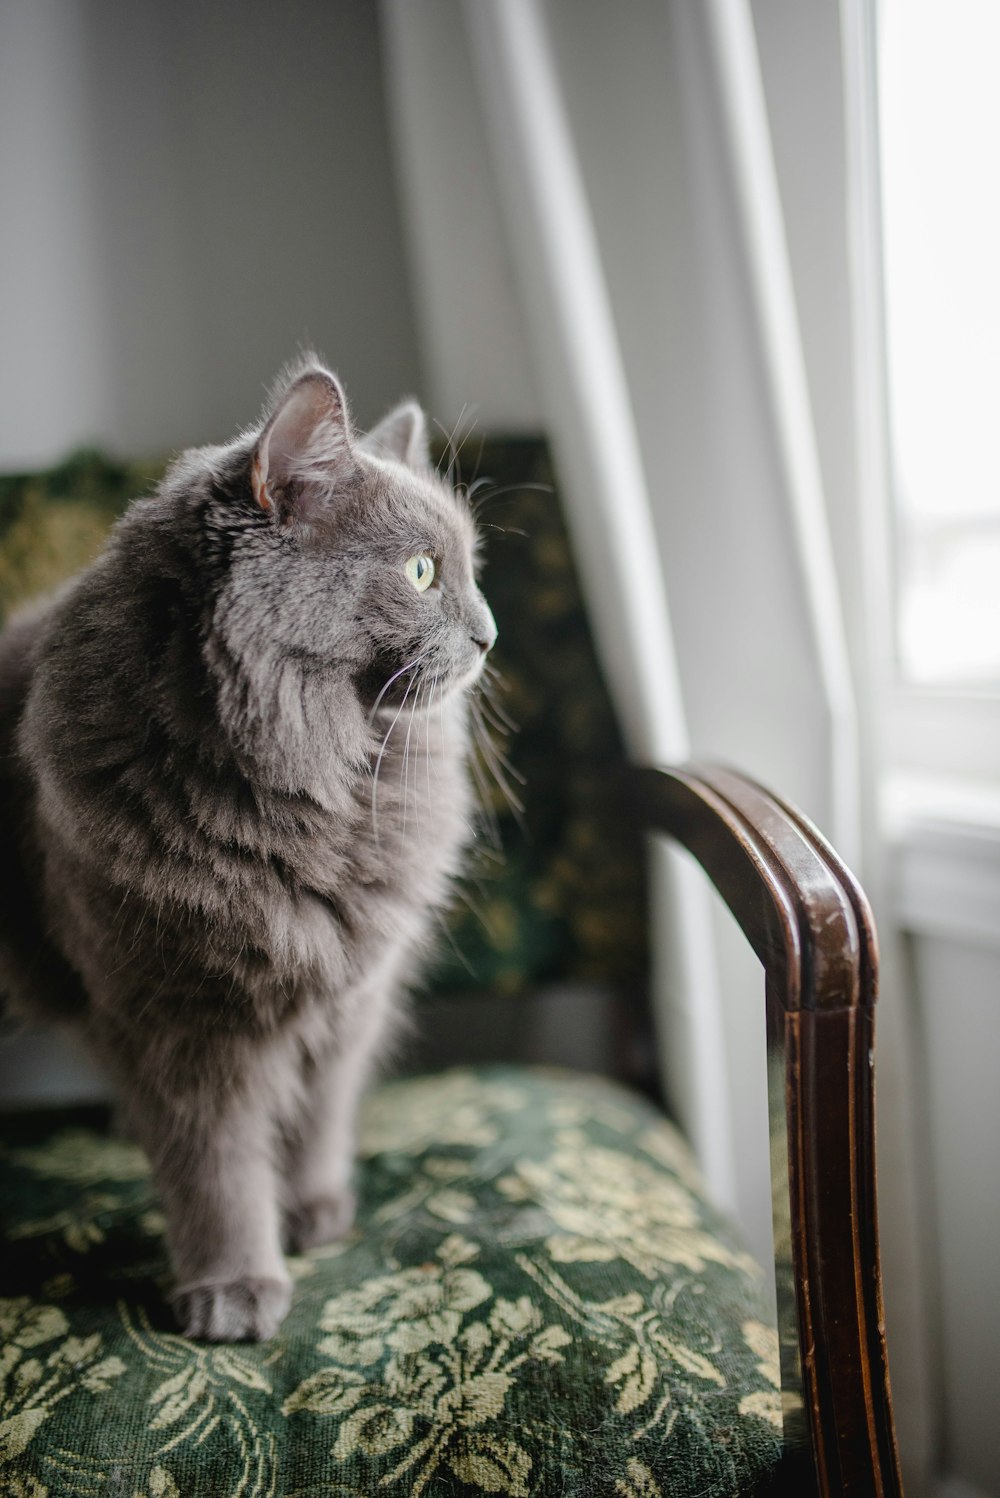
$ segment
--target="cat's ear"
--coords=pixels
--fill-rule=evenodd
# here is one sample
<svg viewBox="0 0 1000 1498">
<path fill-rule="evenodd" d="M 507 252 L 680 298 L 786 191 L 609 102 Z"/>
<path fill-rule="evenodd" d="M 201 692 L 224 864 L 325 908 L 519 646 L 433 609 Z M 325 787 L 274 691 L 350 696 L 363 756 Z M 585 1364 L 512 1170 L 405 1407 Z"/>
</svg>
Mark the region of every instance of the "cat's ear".
<svg viewBox="0 0 1000 1498">
<path fill-rule="evenodd" d="M 323 369 L 313 369 L 301 375 L 282 393 L 257 443 L 251 466 L 251 482 L 255 501 L 264 510 L 276 510 L 284 521 L 313 518 L 318 508 L 326 504 L 332 486 L 353 464 L 350 428 L 345 396 L 336 378 Z"/>
<path fill-rule="evenodd" d="M 407 400 L 398 405 L 361 439 L 359 445 L 373 456 L 392 459 L 416 469 L 429 467 L 430 459 L 426 418 L 421 408 L 415 401 Z"/>
</svg>

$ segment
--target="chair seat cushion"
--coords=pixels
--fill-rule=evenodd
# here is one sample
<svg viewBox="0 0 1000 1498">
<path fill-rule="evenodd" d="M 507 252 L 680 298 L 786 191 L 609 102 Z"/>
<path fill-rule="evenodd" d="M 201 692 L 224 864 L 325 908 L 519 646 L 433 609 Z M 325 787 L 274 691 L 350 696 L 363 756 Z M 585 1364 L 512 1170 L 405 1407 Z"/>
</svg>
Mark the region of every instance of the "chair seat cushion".
<svg viewBox="0 0 1000 1498">
<path fill-rule="evenodd" d="M 158 1207 L 140 1150 L 110 1135 L 94 1112 L 10 1116 L 0 1127 L 5 1243 L 0 1295 L 0 1491 L 22 1498 L 119 1494 L 126 1498 L 489 1494 L 642 1497 L 766 1493 L 781 1452 L 776 1339 L 762 1308 L 760 1271 L 704 1200 L 685 1146 L 652 1105 L 601 1079 L 561 1072 L 490 1066 L 391 1082 L 372 1092 L 364 1117 L 358 1225 L 347 1240 L 290 1260 L 296 1290 L 287 1323 L 270 1343 L 219 1347 L 178 1337 L 164 1298 L 169 1286 Z"/>
</svg>

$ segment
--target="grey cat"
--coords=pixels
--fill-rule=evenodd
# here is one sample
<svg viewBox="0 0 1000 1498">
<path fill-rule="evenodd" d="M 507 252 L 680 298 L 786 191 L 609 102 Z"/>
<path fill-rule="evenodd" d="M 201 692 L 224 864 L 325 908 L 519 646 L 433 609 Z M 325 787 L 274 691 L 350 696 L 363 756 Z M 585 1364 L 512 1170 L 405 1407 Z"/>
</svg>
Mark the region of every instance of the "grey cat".
<svg viewBox="0 0 1000 1498">
<path fill-rule="evenodd" d="M 0 983 L 19 1009 L 75 1023 L 116 1079 L 129 1123 L 148 1154 L 167 1217 L 176 1313 L 186 1334 L 213 1340 L 265 1339 L 282 1323 L 291 1295 L 282 1245 L 299 1250 L 341 1236 L 353 1223 L 353 1136 L 359 1095 L 413 980 L 470 832 L 466 698 L 497 635 L 492 615 L 475 582 L 475 530 L 466 503 L 431 471 L 422 412 L 405 402 L 364 437 L 354 432 L 338 380 L 310 356 L 281 380 L 260 426 L 226 445 L 185 452 L 153 497 L 133 502 L 99 559 L 55 597 L 12 621 L 0 638 L 0 808 L 9 832 L 0 891 Z"/>
</svg>

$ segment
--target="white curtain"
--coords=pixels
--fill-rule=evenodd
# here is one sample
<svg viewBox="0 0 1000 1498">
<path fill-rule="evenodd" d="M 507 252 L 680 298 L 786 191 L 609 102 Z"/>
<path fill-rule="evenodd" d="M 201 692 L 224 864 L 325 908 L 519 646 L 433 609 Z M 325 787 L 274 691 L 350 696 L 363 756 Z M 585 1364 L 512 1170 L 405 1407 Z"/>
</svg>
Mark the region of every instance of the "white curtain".
<svg viewBox="0 0 1000 1498">
<path fill-rule="evenodd" d="M 392 63 L 390 95 L 397 100 L 404 175 L 410 189 L 416 247 L 429 286 L 427 297 L 451 325 L 457 309 L 439 291 L 441 236 L 428 205 L 424 164 L 433 132 L 437 185 L 453 196 L 488 165 L 492 190 L 482 194 L 482 217 L 508 225 L 505 288 L 523 315 L 528 358 L 540 396 L 521 418 L 524 424 L 544 427 L 550 436 L 562 484 L 572 498 L 568 519 L 608 682 L 630 751 L 638 762 L 678 762 L 688 756 L 689 746 L 658 545 L 620 345 L 580 166 L 544 17 L 533 4 L 481 5 L 473 2 L 460 7 L 392 5 L 385 11 Z M 660 846 L 653 852 L 656 897 L 670 911 L 669 934 L 657 956 L 661 1048 L 671 1096 L 717 1199 L 737 1210 L 728 1074 L 708 902 L 696 877 L 673 851 Z M 417 83 L 414 58 L 442 67 L 442 48 L 458 49 L 446 65 L 474 83 L 461 102 L 429 100 Z M 457 109 L 475 116 L 480 172 L 467 174 L 454 159 L 444 172 L 436 148 L 466 149 L 465 126 L 455 135 Z M 472 331 L 460 317 L 452 337 L 464 367 Z M 481 289 L 475 277 L 466 292 L 475 306 Z M 438 324 L 428 334 L 441 347 L 447 342 Z M 471 228 L 468 236 L 480 245 L 487 237 Z M 475 399 L 477 374 L 468 370 Z M 484 425 L 498 416 L 479 412 Z M 495 293 L 485 288 L 491 311 Z"/>
<path fill-rule="evenodd" d="M 782 0 L 634 0 L 619 8 L 594 0 L 382 0 L 399 169 L 432 390 L 445 422 L 472 406 L 483 428 L 545 430 L 553 443 L 567 515 L 606 673 L 632 754 L 654 762 L 693 753 L 743 767 L 806 809 L 876 890 L 880 876 L 872 809 L 875 763 L 864 664 L 866 623 L 857 549 L 861 532 L 847 141 L 841 7 Z M 732 1205 L 762 1257 L 769 1235 L 761 977 L 724 916 L 673 872 L 656 895 L 669 909 L 669 949 L 659 956 L 656 998 L 666 1081 L 717 1197 Z M 923 1421 L 920 1291 L 907 1246 L 915 1235 L 903 1044 L 885 1064 L 892 1100 L 880 1110 L 883 1240 L 897 1323 L 892 1328 L 900 1427 L 907 1440 Z M 901 1029 L 891 1008 L 882 1028 Z"/>
</svg>

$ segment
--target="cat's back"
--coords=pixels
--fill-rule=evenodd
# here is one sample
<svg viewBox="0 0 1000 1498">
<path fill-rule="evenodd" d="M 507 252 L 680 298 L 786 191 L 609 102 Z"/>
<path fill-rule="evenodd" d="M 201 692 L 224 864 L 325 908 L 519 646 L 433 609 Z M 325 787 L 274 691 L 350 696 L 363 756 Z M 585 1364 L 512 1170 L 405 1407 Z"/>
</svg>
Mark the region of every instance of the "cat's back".
<svg viewBox="0 0 1000 1498">
<path fill-rule="evenodd" d="M 29 822 L 33 801 L 32 781 L 20 749 L 21 726 L 36 672 L 43 641 L 61 604 L 64 590 L 37 600 L 11 616 L 0 632 L 0 818 L 8 838 Z"/>
<path fill-rule="evenodd" d="M 113 531 L 102 554 L 55 598 L 40 618 L 24 692 L 18 740 L 19 751 L 37 785 L 92 794 L 96 778 L 113 782 L 115 771 L 130 762 L 149 734 L 163 668 L 174 664 L 170 642 L 176 637 L 177 549 L 171 540 L 171 508 L 155 498 L 135 501 Z"/>
<path fill-rule="evenodd" d="M 20 729 L 42 642 L 62 599 L 61 593 L 34 602 L 8 620 L 0 635 L 0 818 L 5 852 L 0 864 L 0 1004 L 5 999 L 23 1013 L 61 1019 L 77 1015 L 85 1002 L 78 978 L 48 939 L 41 901 L 41 851 L 37 836 L 35 786 L 19 749 Z"/>
<path fill-rule="evenodd" d="M 11 768 L 11 757 L 16 745 L 17 730 L 30 684 L 39 641 L 58 602 L 58 595 L 36 601 L 10 618 L 0 632 L 0 775 L 6 776 Z"/>
</svg>

